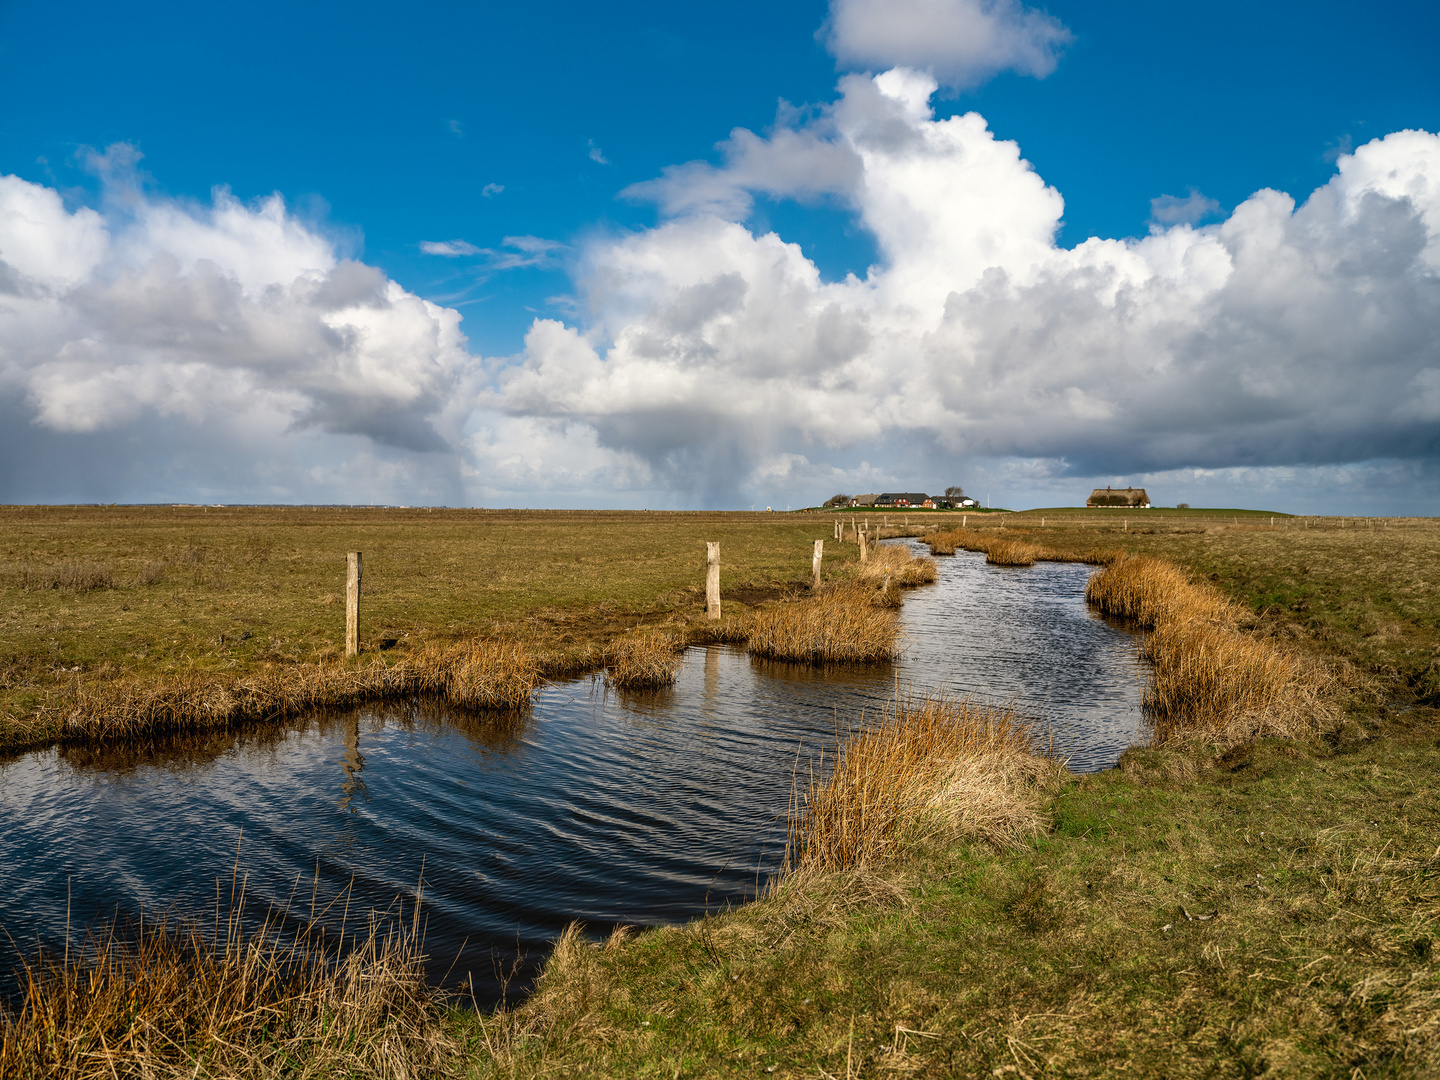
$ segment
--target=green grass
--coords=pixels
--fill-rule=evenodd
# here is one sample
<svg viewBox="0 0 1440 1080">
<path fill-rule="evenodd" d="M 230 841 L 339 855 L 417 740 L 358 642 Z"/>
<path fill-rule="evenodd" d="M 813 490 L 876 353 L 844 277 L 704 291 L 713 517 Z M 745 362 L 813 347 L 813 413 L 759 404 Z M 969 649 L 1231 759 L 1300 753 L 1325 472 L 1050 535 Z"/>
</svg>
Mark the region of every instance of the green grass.
<svg viewBox="0 0 1440 1080">
<path fill-rule="evenodd" d="M 1421 672 L 1434 670 L 1440 529 L 1436 522 L 1277 524 L 1153 515 L 1141 532 L 1113 524 L 1027 525 L 1015 514 L 1004 519 L 1005 534 L 1049 547 L 1146 551 L 1177 561 L 1251 610 L 1248 630 L 1337 664 L 1348 675 L 1344 722 L 1305 741 L 1270 739 L 1217 753 L 1201 748 L 1130 751 L 1119 768 L 1076 779 L 1049 805 L 1051 827 L 1043 838 L 1006 855 L 967 842 L 915 851 L 880 872 L 797 882 L 737 912 L 594 947 L 563 946 L 535 997 L 513 1013 L 453 1020 L 478 1045 L 473 1075 L 718 1076 L 1440 1076 L 1440 787 L 1440 716 Z"/>
<path fill-rule="evenodd" d="M 1440 1070 L 1440 978 L 1435 965 L 1440 879 L 1436 850 L 1440 795 L 1429 780 L 1440 767 L 1440 751 L 1428 716 L 1406 732 L 1332 748 L 1259 743 L 1196 774 L 1194 761 L 1158 750 L 1133 754 L 1124 768 L 1076 780 L 1054 801 L 1052 833 L 1015 855 L 966 844 L 921 852 L 879 877 L 808 886 L 739 912 L 641 936 L 612 948 L 566 952 L 535 998 L 515 1014 L 455 1020 L 495 1048 L 475 1062 L 475 1075 L 743 1076 L 771 1068 L 776 1076 L 874 1075 L 1417 1076 Z"/>
<path fill-rule="evenodd" d="M 1244 629 L 1337 665 L 1346 682 L 1345 720 L 1314 739 L 1243 744 L 1220 755 L 1202 748 L 1131 751 L 1116 769 L 1070 781 L 1047 808 L 1050 826 L 1041 838 L 1004 854 L 967 842 L 917 849 L 879 870 L 796 880 L 761 902 L 715 918 L 620 938 L 599 949 L 576 937 L 564 941 L 535 995 L 516 1010 L 486 1017 L 457 1010 L 446 1023 L 470 1045 L 473 1076 L 1315 1076 L 1440 1076 L 1440 787 L 1440 522 L 1289 519 L 1256 511 L 1048 511 L 986 515 L 980 528 L 1052 549 L 1145 551 L 1179 563 L 1250 610 Z M 340 639 L 344 551 L 366 551 L 366 639 L 520 634 L 554 658 L 578 657 L 635 624 L 694 620 L 702 606 L 703 540 L 721 539 L 731 607 L 804 587 L 812 538 L 828 538 L 832 520 L 774 515 L 545 515 L 399 511 L 91 510 L 6 510 L 3 623 L 5 709 L 42 708 L 76 662 L 88 678 L 108 670 L 159 678 L 185 664 L 218 669 L 312 661 L 333 654 Z M 24 589 L 20 564 L 109 563 L 115 588 L 81 591 Z M 827 575 L 853 572 L 854 545 L 826 545 Z M 138 585 L 146 565 L 165 563 L 158 583 Z"/>
<path fill-rule="evenodd" d="M 477 636 L 525 641 L 553 673 L 597 665 L 607 642 L 640 624 L 693 622 L 703 614 L 704 542 L 718 539 L 722 552 L 722 594 L 728 613 L 808 585 L 812 540 L 829 538 L 830 520 L 796 515 L 539 512 L 294 508 L 60 507 L 0 509 L 0 748 L 40 744 L 54 735 L 55 713 L 73 680 L 163 682 L 183 672 L 245 674 L 267 666 L 308 665 L 336 659 L 343 649 L 345 554 L 363 551 L 362 651 L 398 656 L 423 643 Z M 82 562 L 108 569 L 112 588 L 29 588 L 45 570 Z M 855 546 L 831 544 L 826 549 L 826 577 L 851 573 L 857 564 Z"/>
</svg>

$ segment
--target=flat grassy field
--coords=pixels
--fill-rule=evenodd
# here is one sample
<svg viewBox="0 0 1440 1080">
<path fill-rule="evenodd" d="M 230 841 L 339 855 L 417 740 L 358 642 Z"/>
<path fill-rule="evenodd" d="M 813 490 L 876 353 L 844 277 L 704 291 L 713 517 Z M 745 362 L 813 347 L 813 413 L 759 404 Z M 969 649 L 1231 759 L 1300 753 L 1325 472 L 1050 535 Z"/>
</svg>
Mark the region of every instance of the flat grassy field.
<svg viewBox="0 0 1440 1080">
<path fill-rule="evenodd" d="M 865 869 L 796 874 L 759 902 L 723 915 L 594 944 L 578 933 L 560 941 L 536 992 L 516 1008 L 487 1015 L 454 1008 L 431 1034 L 460 1055 L 444 1074 L 489 1077 L 1255 1076 L 1440 1077 L 1440 521 L 1311 518 L 1236 511 L 1047 511 L 969 516 L 967 529 L 1071 559 L 1124 551 L 1170 560 L 1241 607 L 1238 632 L 1296 652 L 1334 671 L 1333 718 L 1306 735 L 1217 746 L 1195 741 L 1128 752 L 1116 769 L 1066 780 L 1039 805 L 1039 835 L 1000 846 L 975 840 L 917 840 Z M 812 539 L 830 539 L 834 516 L 165 509 L 8 510 L 4 572 L 4 706 L 23 724 L 76 677 L 166 678 L 187 665 L 216 670 L 335 662 L 342 634 L 344 551 L 366 551 L 366 648 L 386 658 L 418 638 L 521 637 L 554 667 L 597 662 L 606 641 L 638 624 L 698 626 L 705 540 L 721 540 L 727 603 L 752 605 L 805 587 Z M 854 576 L 857 547 L 825 545 L 835 576 Z M 909 524 L 955 525 L 958 514 L 911 516 Z"/>
<path fill-rule="evenodd" d="M 343 653 L 346 552 L 363 552 L 362 659 L 400 658 L 423 644 L 477 637 L 525 642 L 551 675 L 597 666 L 609 639 L 642 623 L 690 624 L 704 615 L 705 542 L 722 543 L 722 598 L 729 613 L 807 585 L 813 540 L 832 537 L 829 517 L 756 513 L 635 513 L 319 508 L 85 507 L 0 507 L 0 749 L 40 744 L 54 737 L 56 717 L 76 684 L 163 683 L 179 674 L 245 675 L 258 670 L 335 663 Z M 827 548 L 827 574 L 847 575 L 858 565 L 854 544 Z"/>
</svg>

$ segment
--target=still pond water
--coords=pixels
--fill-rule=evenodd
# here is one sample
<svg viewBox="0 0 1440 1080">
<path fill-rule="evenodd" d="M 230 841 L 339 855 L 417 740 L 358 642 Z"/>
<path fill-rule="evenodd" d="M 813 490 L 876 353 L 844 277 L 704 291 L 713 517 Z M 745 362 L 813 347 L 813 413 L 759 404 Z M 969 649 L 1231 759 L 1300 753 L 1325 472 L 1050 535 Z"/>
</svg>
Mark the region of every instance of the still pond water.
<svg viewBox="0 0 1440 1080">
<path fill-rule="evenodd" d="M 1140 708 L 1142 670 L 1136 637 L 1098 618 L 1082 600 L 1090 567 L 1045 563 L 1024 570 L 991 567 L 977 554 L 939 559 L 939 582 L 905 593 L 905 657 L 893 667 L 831 670 L 754 662 L 735 647 L 691 648 L 673 690 L 639 695 L 608 693 L 596 677 L 553 684 L 524 717 L 463 717 L 426 703 L 388 703 L 143 753 L 45 750 L 0 763 L 0 991 L 12 991 L 16 953 L 64 943 L 68 903 L 73 927 L 116 913 L 201 912 L 238 860 L 255 913 L 297 891 L 307 901 L 317 874 L 320 897 L 337 897 L 349 884 L 351 912 L 390 907 L 423 877 L 432 975 L 472 986 L 482 1005 L 497 994 L 496 968 L 521 953 L 533 964 L 572 919 L 601 934 L 619 923 L 653 926 L 752 897 L 783 854 L 786 810 L 797 763 L 834 746 L 836 729 L 860 725 L 900 689 L 941 690 L 1018 704 L 1028 715 L 1039 715 L 1075 771 L 1104 768 L 1145 735 Z"/>
</svg>

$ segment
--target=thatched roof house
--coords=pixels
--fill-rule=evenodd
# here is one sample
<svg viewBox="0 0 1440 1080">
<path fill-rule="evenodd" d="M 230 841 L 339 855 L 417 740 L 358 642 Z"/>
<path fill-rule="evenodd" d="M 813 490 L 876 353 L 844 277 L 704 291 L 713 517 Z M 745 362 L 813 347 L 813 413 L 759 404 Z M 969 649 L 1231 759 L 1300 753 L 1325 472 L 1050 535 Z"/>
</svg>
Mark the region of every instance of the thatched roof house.
<svg viewBox="0 0 1440 1080">
<path fill-rule="evenodd" d="M 876 503 L 878 496 L 873 493 L 858 496 L 852 499 L 850 505 L 853 507 L 873 507 Z"/>
<path fill-rule="evenodd" d="M 1103 489 L 1095 488 L 1085 505 L 1090 508 L 1116 508 L 1149 509 L 1151 504 L 1144 488 L 1107 488 Z"/>
</svg>

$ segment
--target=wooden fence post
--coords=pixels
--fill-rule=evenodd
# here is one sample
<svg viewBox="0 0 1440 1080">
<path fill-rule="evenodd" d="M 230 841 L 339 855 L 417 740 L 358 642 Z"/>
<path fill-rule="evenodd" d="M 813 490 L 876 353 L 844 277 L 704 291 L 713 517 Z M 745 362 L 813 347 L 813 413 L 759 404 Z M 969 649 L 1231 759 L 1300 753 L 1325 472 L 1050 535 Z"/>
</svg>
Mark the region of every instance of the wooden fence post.
<svg viewBox="0 0 1440 1080">
<path fill-rule="evenodd" d="M 362 553 L 357 551 L 347 553 L 346 614 L 345 650 L 347 656 L 357 655 L 359 648 L 359 607 L 362 577 Z"/>
<path fill-rule="evenodd" d="M 821 572 L 824 542 L 818 539 L 814 541 L 812 560 L 812 588 L 818 590 L 821 584 Z"/>
<path fill-rule="evenodd" d="M 860 562 L 864 563 L 868 561 L 868 554 L 866 536 L 863 532 L 858 538 Z"/>
<path fill-rule="evenodd" d="M 706 602 L 708 619 L 717 620 L 721 618 L 720 592 L 720 544 L 716 542 L 707 542 Z"/>
</svg>

